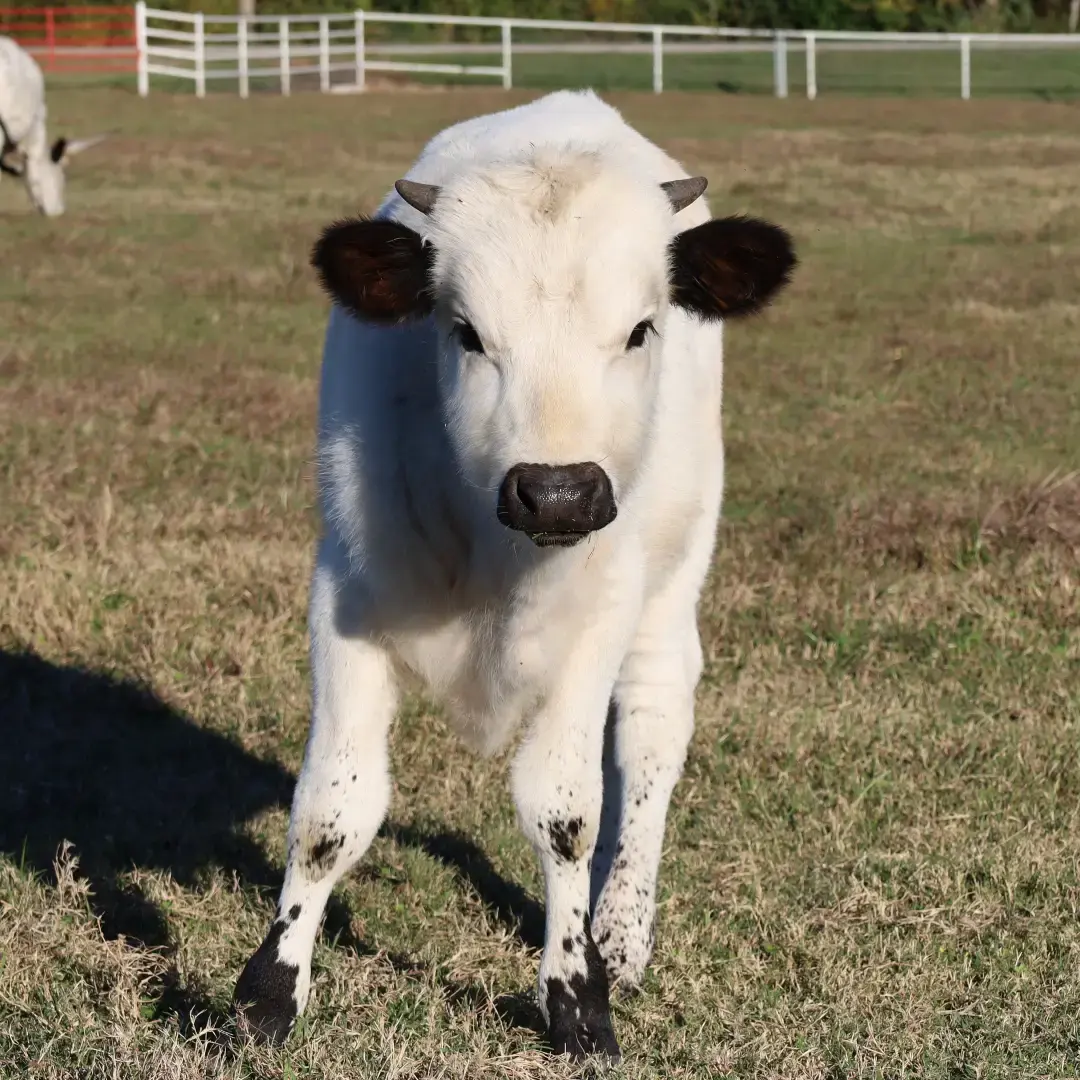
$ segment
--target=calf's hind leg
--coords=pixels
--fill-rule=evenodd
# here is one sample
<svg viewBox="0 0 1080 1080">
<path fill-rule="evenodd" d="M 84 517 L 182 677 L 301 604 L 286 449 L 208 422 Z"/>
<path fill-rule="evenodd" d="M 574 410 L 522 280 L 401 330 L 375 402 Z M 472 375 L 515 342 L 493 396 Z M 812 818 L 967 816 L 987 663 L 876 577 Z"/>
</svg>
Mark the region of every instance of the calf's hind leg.
<svg viewBox="0 0 1080 1080">
<path fill-rule="evenodd" d="M 391 664 L 386 652 L 367 640 L 346 638 L 339 630 L 332 575 L 317 567 L 313 581 L 310 619 L 313 690 L 313 716 L 303 763 L 292 803 L 285 879 L 275 918 L 262 945 L 248 962 L 236 986 L 234 999 L 243 1024 L 259 1039 L 281 1043 L 308 1002 L 312 949 L 332 887 L 368 849 L 387 811 L 390 794 L 388 735 L 397 699 Z"/>
</svg>

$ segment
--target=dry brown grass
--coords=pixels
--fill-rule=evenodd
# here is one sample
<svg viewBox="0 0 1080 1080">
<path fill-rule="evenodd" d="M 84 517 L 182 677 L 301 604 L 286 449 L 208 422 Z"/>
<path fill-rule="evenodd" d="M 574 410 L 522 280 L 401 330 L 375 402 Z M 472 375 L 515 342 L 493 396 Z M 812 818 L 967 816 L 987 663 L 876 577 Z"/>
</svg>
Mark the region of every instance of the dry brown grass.
<svg viewBox="0 0 1080 1080">
<path fill-rule="evenodd" d="M 714 210 L 770 214 L 795 232 L 804 263 L 789 297 L 765 318 L 728 335 L 728 512 L 702 617 L 709 660 L 690 760 L 672 810 L 656 960 L 643 994 L 616 1007 L 627 1076 L 1022 1077 L 1074 1075 L 1080 1029 L 1077 730 L 1080 719 L 1080 415 L 1076 108 L 1050 105 L 713 99 L 625 97 L 628 115 L 710 180 Z M 492 92 L 198 102 L 85 90 L 54 95 L 57 130 L 120 126 L 123 135 L 73 167 L 70 215 L 56 224 L 26 214 L 21 191 L 0 184 L 5 250 L 0 290 L 0 832 L 0 1036 L 0 1075 L 56 1077 L 542 1077 L 570 1072 L 545 1054 L 532 999 L 541 893 L 533 859 L 517 834 L 502 772 L 467 758 L 429 705 L 414 701 L 398 721 L 392 817 L 361 868 L 337 891 L 317 953 L 313 1008 L 287 1050 L 270 1054 L 231 1039 L 226 1009 L 236 973 L 263 933 L 279 882 L 287 805 L 306 725 L 305 596 L 313 522 L 310 474 L 315 382 L 325 308 L 305 263 L 308 244 L 329 217 L 371 206 L 438 127 L 508 100 Z"/>
</svg>

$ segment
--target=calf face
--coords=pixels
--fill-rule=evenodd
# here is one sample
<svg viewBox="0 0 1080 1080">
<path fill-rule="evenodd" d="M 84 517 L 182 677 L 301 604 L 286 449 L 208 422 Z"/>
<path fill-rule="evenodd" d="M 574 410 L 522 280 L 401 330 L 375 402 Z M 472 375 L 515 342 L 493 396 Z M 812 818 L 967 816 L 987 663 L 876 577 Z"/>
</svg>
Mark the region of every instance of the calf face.
<svg viewBox="0 0 1080 1080">
<path fill-rule="evenodd" d="M 658 185 L 629 174 L 599 154 L 566 155 L 492 166 L 457 177 L 440 188 L 402 180 L 398 192 L 423 215 L 422 234 L 392 220 L 351 220 L 328 227 L 314 249 L 313 262 L 333 299 L 357 317 L 390 324 L 433 315 L 438 331 L 438 375 L 445 421 L 464 479 L 505 526 L 525 533 L 542 546 L 571 544 L 611 522 L 640 469 L 654 412 L 663 339 L 672 305 L 706 319 L 730 318 L 760 309 L 787 280 L 795 261 L 787 233 L 773 225 L 744 218 L 713 221 L 673 237 L 673 213 L 705 190 L 701 178 Z"/>
</svg>

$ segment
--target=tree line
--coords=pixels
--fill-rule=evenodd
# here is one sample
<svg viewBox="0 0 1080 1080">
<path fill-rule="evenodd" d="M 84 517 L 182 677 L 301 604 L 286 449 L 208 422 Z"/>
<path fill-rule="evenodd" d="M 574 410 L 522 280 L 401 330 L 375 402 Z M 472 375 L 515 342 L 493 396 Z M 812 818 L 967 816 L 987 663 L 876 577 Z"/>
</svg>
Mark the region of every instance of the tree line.
<svg viewBox="0 0 1080 1080">
<path fill-rule="evenodd" d="M 359 8 L 420 14 L 435 14 L 744 27 L 840 30 L 1058 32 L 1074 28 L 1079 0 L 359 0 L 253 0 L 258 14 L 349 11 Z M 152 6 L 167 9 L 235 14 L 238 0 L 151 0 Z M 53 6 L 74 6 L 87 0 L 53 0 Z M 127 3 L 131 0 L 103 0 L 107 3 Z"/>
</svg>

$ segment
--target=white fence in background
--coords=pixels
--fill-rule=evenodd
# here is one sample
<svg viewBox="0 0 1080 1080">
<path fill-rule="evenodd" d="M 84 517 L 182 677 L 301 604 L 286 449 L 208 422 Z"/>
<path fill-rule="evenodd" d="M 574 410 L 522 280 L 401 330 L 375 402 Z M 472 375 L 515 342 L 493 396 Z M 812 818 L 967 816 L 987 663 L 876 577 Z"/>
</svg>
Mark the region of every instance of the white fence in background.
<svg viewBox="0 0 1080 1080">
<path fill-rule="evenodd" d="M 775 30 L 400 14 L 364 11 L 342 14 L 274 16 L 230 16 L 155 10 L 140 0 L 136 5 L 139 94 L 148 96 L 151 76 L 165 76 L 193 82 L 196 96 L 205 97 L 208 84 L 219 80 L 236 86 L 241 97 L 248 97 L 253 80 L 271 80 L 287 96 L 296 77 L 317 77 L 320 91 L 362 90 L 369 72 L 390 72 L 497 79 L 507 90 L 513 86 L 513 54 L 651 53 L 653 92 L 664 91 L 664 58 L 695 53 L 772 52 L 772 92 L 783 99 L 789 92 L 789 54 L 801 55 L 806 97 L 817 98 L 819 53 L 899 50 L 913 55 L 952 53 L 955 57 L 955 89 L 964 100 L 972 96 L 972 46 L 1021 53 L 1031 49 L 1071 50 L 1078 65 L 1077 81 L 1080 86 L 1080 35 L 919 33 Z M 372 24 L 485 28 L 499 33 L 498 44 L 368 42 L 364 28 Z M 514 43 L 514 32 L 621 36 L 638 41 Z M 498 65 L 408 61 L 387 56 L 498 56 Z"/>
</svg>

